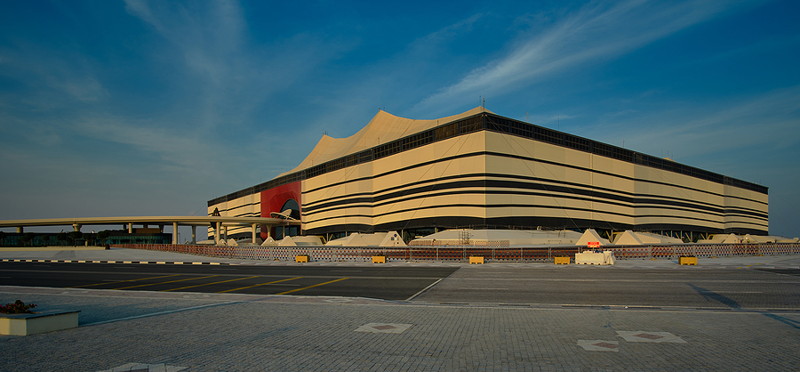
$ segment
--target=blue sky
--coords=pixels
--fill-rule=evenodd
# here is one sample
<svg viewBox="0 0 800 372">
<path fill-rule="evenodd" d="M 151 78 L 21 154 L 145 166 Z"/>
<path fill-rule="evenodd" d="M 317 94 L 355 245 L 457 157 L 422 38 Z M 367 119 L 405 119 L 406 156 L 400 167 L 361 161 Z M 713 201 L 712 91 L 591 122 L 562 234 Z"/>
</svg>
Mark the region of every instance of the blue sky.
<svg viewBox="0 0 800 372">
<path fill-rule="evenodd" d="M 540 1 L 376 2 L 318 1 L 296 2 L 248 1 L 24 1 L 0 1 L 0 219 L 134 215 L 204 215 L 207 200 L 259 183 L 297 166 L 324 132 L 334 137 L 347 137 L 363 127 L 379 108 L 403 117 L 426 119 L 457 114 L 479 105 L 483 96 L 488 109 L 503 115 L 625 147 L 770 187 L 770 233 L 789 236 L 800 236 L 800 165 L 800 3 L 793 1 Z"/>
</svg>

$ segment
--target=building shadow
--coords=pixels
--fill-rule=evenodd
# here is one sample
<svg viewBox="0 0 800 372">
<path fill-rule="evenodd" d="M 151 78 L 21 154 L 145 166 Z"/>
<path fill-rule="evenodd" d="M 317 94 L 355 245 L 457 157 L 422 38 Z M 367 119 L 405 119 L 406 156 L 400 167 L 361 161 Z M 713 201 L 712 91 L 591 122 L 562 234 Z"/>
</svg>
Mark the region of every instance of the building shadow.
<svg viewBox="0 0 800 372">
<path fill-rule="evenodd" d="M 745 310 L 738 302 L 726 296 L 704 288 L 688 283 L 691 288 L 705 299 L 718 302 L 734 310 L 738 311 Z M 800 321 L 791 319 L 766 311 L 752 310 L 747 311 L 758 313 L 762 315 L 785 324 L 796 329 L 800 330 Z"/>
</svg>

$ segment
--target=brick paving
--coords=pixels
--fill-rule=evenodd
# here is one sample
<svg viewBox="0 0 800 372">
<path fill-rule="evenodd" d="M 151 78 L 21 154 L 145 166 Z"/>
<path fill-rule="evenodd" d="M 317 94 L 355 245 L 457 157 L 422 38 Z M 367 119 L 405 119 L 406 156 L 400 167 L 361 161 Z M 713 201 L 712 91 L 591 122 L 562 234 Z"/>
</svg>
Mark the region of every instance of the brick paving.
<svg viewBox="0 0 800 372">
<path fill-rule="evenodd" d="M 625 371 L 704 370 L 794 370 L 800 361 L 800 312 L 622 310 L 527 308 L 469 305 L 422 304 L 361 299 L 345 302 L 297 296 L 214 295 L 138 292 L 131 296 L 107 296 L 105 291 L 56 291 L 0 287 L 0 298 L 25 295 L 45 304 L 81 305 L 96 325 L 90 325 L 82 316 L 80 328 L 24 337 L 0 336 L 0 371 L 56 370 L 99 371 L 132 364 L 184 367 L 186 371 L 507 371 L 616 370 Z M 686 343 L 629 342 L 622 335 L 672 335 Z M 579 340 L 598 340 L 601 346 L 616 345 L 616 353 L 591 352 L 580 346 Z M 405 326 L 401 333 L 357 331 L 369 324 Z M 155 316 L 129 317 L 131 312 Z"/>
<path fill-rule="evenodd" d="M 39 304 L 42 309 L 60 308 L 81 310 L 80 328 L 23 337 L 0 336 L 0 371 L 105 371 L 109 370 L 190 371 L 660 371 L 672 370 L 695 371 L 794 371 L 800 363 L 800 309 L 777 311 L 759 311 L 737 308 L 713 310 L 672 309 L 566 308 L 551 306 L 505 306 L 482 303 L 448 304 L 375 300 L 360 298 L 150 292 L 20 287 L 0 287 L 0 302 L 5 303 L 19 298 Z M 797 266 L 797 256 L 719 259 L 717 266 Z M 40 255 L 27 257 L 46 259 L 132 259 L 137 252 L 74 252 L 56 257 Z M 140 260 L 165 261 L 199 261 L 195 256 L 144 253 Z M 675 263 L 639 261 L 627 265 L 654 265 L 668 269 Z M 593 351 L 582 345 L 594 345 L 614 352 Z M 509 264 L 537 268 L 546 264 Z M 5 251 L 3 258 L 24 258 Z M 231 259 L 219 262 L 242 263 Z"/>
</svg>

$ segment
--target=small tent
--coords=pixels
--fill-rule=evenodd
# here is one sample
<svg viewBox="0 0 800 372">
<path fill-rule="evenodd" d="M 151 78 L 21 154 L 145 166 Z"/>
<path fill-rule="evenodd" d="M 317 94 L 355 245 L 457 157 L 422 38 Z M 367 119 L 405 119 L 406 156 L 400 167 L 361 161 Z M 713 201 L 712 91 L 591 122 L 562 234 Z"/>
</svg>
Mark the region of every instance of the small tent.
<svg viewBox="0 0 800 372">
<path fill-rule="evenodd" d="M 610 245 L 610 243 L 607 239 L 600 237 L 598 233 L 593 229 L 587 229 L 581 236 L 578 240 L 575 245 L 583 246 L 587 246 L 589 242 L 598 242 L 601 246 L 606 245 Z"/>
<path fill-rule="evenodd" d="M 728 234 L 716 234 L 712 235 L 710 239 L 698 240 L 697 244 L 738 244 L 742 242 L 742 238 L 735 234 L 732 233 Z"/>
<path fill-rule="evenodd" d="M 633 231 L 627 230 L 620 234 L 614 241 L 614 245 L 642 245 L 644 244 L 636 235 Z"/>
</svg>

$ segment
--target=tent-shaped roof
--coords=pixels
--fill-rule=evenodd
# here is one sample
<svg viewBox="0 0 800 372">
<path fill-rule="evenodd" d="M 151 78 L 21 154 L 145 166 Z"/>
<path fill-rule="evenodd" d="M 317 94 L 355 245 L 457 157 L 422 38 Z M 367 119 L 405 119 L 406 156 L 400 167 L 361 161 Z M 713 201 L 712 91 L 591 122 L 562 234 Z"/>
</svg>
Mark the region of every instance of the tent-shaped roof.
<svg viewBox="0 0 800 372">
<path fill-rule="evenodd" d="M 599 242 L 601 246 L 604 245 L 610 245 L 610 243 L 607 239 L 600 237 L 598 233 L 593 229 L 587 229 L 581 236 L 578 240 L 575 245 L 585 246 L 590 242 Z"/>
<path fill-rule="evenodd" d="M 711 239 L 700 240 L 696 243 L 703 244 L 740 244 L 743 239 L 735 234 L 731 233 L 729 234 L 715 234 L 711 236 Z"/>
<path fill-rule="evenodd" d="M 614 240 L 614 245 L 642 245 L 644 244 L 632 230 L 626 230 Z"/>
<path fill-rule="evenodd" d="M 380 246 L 384 247 L 389 246 L 405 246 L 405 243 L 396 231 L 391 231 L 389 232 L 379 232 L 371 234 L 365 234 L 353 233 L 345 237 L 329 241 L 325 246 L 352 246 L 357 247 L 376 246 Z"/>
<path fill-rule="evenodd" d="M 683 244 L 682 240 L 672 237 L 646 232 L 634 232 L 630 230 L 627 230 L 614 240 L 614 245 L 634 245 L 657 244 Z"/>
<path fill-rule="evenodd" d="M 323 246 L 322 241 L 320 237 L 311 235 L 309 236 L 285 236 L 282 240 L 278 242 L 278 246 Z"/>
<path fill-rule="evenodd" d="M 461 245 L 468 239 L 470 244 L 493 242 L 507 242 L 509 246 L 563 245 L 574 245 L 582 235 L 578 232 L 567 230 L 559 230 L 555 231 L 545 230 L 485 230 L 452 229 L 443 231 L 414 240 L 419 245 L 433 244 L 438 245 Z"/>
<path fill-rule="evenodd" d="M 293 173 L 319 164 L 364 150 L 385 143 L 447 123 L 484 112 L 491 112 L 482 107 L 477 107 L 463 113 L 443 118 L 427 120 L 418 120 L 399 117 L 381 110 L 373 117 L 367 125 L 356 133 L 346 138 L 334 138 L 324 134 L 311 153 L 295 168 L 281 175 Z"/>
</svg>

